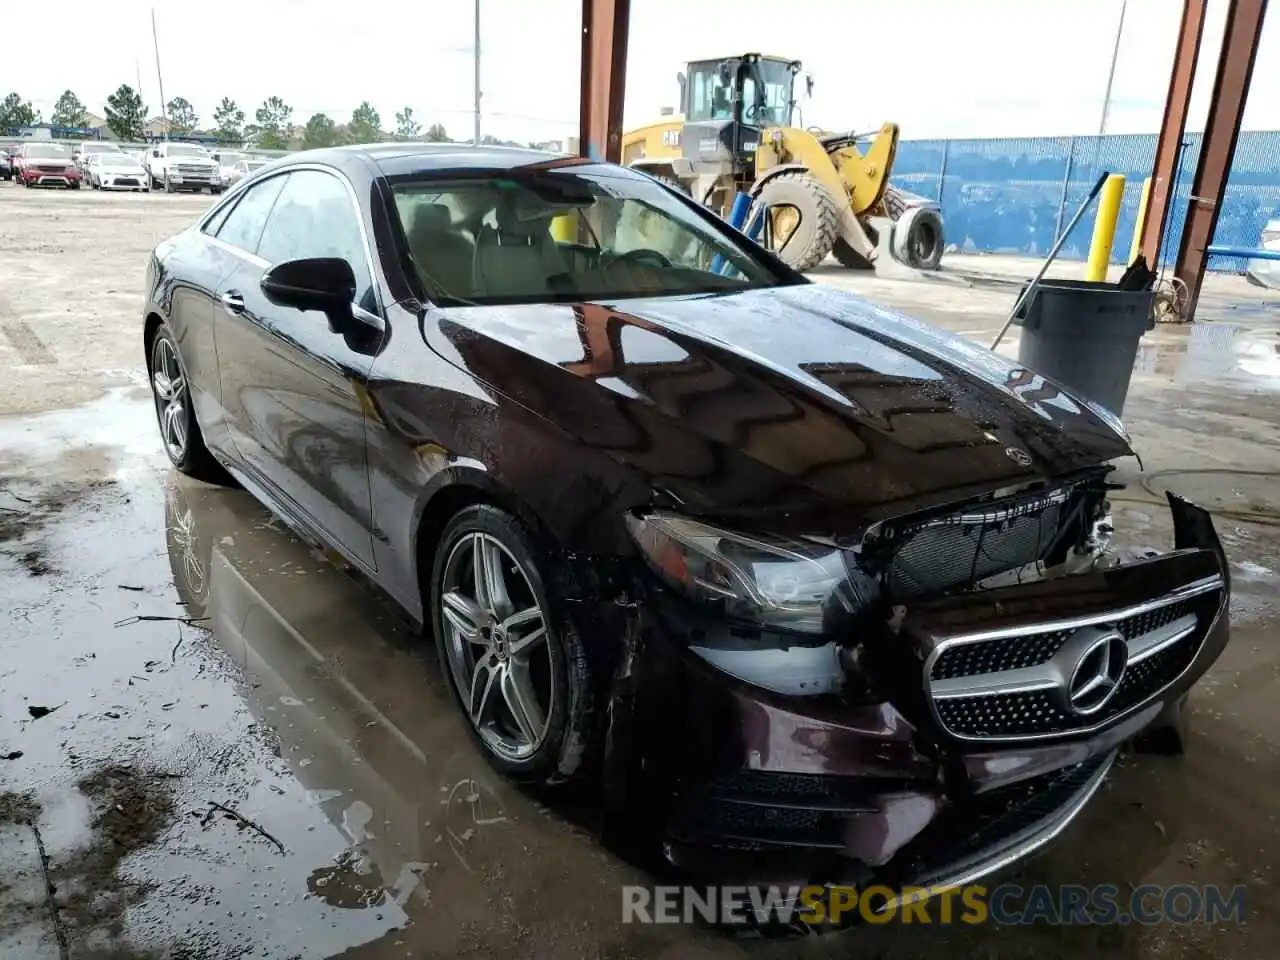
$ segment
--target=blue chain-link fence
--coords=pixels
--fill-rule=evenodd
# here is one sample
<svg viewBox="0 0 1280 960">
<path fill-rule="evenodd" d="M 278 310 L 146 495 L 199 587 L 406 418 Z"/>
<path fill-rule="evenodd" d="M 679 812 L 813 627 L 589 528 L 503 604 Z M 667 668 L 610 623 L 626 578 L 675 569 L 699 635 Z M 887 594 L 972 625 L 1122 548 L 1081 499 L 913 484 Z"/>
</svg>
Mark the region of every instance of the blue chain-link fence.
<svg viewBox="0 0 1280 960">
<path fill-rule="evenodd" d="M 1138 213 L 1143 180 L 1151 173 L 1156 145 L 1156 135 L 1118 135 L 1101 137 L 1078 137 L 903 141 L 899 146 L 892 179 L 898 186 L 942 203 L 947 241 L 963 251 L 1045 255 L 1103 170 L 1126 175 L 1127 181 L 1112 254 L 1117 263 L 1126 260 Z M 1280 131 L 1241 133 L 1214 239 L 1217 243 L 1257 247 L 1266 221 L 1280 216 Z M 1176 192 L 1161 257 L 1167 261 L 1176 253 L 1201 141 L 1199 133 L 1185 136 Z M 1071 234 L 1059 255 L 1064 258 L 1085 259 L 1096 213 L 1091 208 Z M 1212 257 L 1209 269 L 1243 271 L 1245 260 Z"/>
</svg>

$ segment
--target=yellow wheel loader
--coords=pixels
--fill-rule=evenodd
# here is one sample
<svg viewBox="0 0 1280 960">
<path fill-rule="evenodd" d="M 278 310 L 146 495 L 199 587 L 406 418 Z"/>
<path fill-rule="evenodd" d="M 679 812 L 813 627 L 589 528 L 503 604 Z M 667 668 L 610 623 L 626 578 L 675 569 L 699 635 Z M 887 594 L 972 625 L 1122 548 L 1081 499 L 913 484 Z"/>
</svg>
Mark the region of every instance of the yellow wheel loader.
<svg viewBox="0 0 1280 960">
<path fill-rule="evenodd" d="M 791 125 L 798 111 L 794 88 L 801 62 L 751 53 L 722 59 L 691 62 L 679 77 L 682 113 L 623 135 L 622 162 L 671 183 L 726 217 L 740 191 L 752 197 L 753 209 L 768 210 L 770 244 L 782 259 L 799 271 L 814 268 L 830 253 L 847 268 L 870 269 L 886 254 L 914 269 L 937 270 L 943 248 L 942 216 L 936 204 L 888 185 L 900 131 L 890 122 L 872 135 L 824 132 Z"/>
</svg>

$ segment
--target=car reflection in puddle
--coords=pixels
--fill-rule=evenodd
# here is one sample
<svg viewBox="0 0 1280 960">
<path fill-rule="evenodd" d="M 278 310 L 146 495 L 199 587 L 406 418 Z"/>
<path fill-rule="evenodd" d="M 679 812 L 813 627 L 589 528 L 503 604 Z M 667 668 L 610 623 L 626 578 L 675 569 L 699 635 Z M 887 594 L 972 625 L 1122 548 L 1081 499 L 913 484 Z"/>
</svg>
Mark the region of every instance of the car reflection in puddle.
<svg viewBox="0 0 1280 960">
<path fill-rule="evenodd" d="M 328 822 L 324 831 L 308 830 L 314 849 L 290 849 L 315 864 L 305 881 L 309 896 L 344 911 L 375 911 L 383 931 L 423 921 L 431 925 L 422 935 L 436 949 L 510 946 L 512 925 L 578 931 L 616 926 L 619 899 L 604 892 L 640 880 L 576 828 L 552 815 L 489 770 L 468 737 L 424 642 L 391 606 L 288 534 L 245 494 L 172 479 L 166 501 L 169 560 L 180 597 L 192 617 L 206 617 L 216 643 L 232 660 L 257 727 Z M 281 815 L 297 809 L 277 780 L 266 785 L 281 802 Z M 272 822 L 269 796 L 263 818 Z"/>
</svg>

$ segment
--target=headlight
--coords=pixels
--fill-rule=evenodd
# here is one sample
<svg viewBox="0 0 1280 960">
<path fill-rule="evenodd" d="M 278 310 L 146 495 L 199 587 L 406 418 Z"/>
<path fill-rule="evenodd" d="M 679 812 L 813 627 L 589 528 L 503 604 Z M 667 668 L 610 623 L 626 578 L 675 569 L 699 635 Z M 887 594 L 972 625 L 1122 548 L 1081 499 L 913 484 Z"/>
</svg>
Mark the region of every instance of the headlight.
<svg viewBox="0 0 1280 960">
<path fill-rule="evenodd" d="M 656 513 L 640 517 L 627 516 L 627 527 L 652 569 L 671 586 L 733 620 L 746 621 L 765 627 L 820 635 L 857 607 L 841 551 L 833 547 L 792 540 L 766 539 L 724 531 L 674 514 Z"/>
</svg>

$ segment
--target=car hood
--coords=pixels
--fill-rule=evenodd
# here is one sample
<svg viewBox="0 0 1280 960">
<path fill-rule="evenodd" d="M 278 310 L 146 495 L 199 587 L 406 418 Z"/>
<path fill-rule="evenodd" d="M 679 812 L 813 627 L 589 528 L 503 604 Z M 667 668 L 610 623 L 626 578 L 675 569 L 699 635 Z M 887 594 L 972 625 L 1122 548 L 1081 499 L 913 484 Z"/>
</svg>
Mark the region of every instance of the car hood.
<svg viewBox="0 0 1280 960">
<path fill-rule="evenodd" d="M 835 523 L 835 513 L 871 522 L 1042 479 L 1062 477 L 1132 452 L 1124 438 L 1100 414 L 1044 378 L 966 340 L 830 287 L 806 284 L 733 294 L 624 300 L 609 303 L 460 307 L 435 312 L 423 326 L 430 342 L 497 392 L 546 418 L 587 446 L 643 472 L 650 486 L 694 512 L 727 516 L 749 513 Z"/>
</svg>

